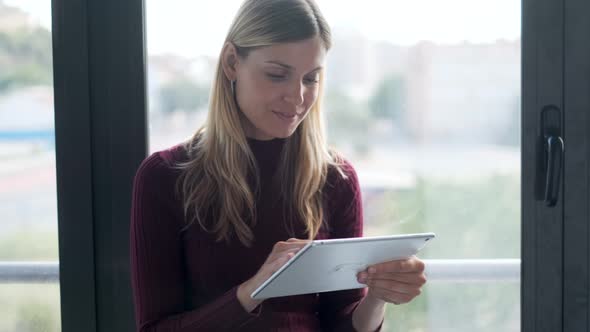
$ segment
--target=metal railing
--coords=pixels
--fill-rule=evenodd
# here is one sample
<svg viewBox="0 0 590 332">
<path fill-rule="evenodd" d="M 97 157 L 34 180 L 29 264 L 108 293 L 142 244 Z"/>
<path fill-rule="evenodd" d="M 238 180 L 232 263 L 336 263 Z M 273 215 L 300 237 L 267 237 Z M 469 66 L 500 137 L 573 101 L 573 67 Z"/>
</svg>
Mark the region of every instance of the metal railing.
<svg viewBox="0 0 590 332">
<path fill-rule="evenodd" d="M 0 283 L 59 283 L 59 266 L 58 262 L 0 262 Z"/>
<path fill-rule="evenodd" d="M 432 260 L 424 260 L 426 265 L 426 276 L 429 281 L 440 282 L 458 282 L 462 283 L 469 282 L 494 282 L 498 281 L 515 282 L 520 282 L 520 277 L 521 259 L 434 259 Z"/>
<path fill-rule="evenodd" d="M 429 282 L 456 282 L 460 283 L 469 282 L 495 282 L 499 281 L 512 282 L 520 282 L 520 259 L 433 259 L 431 260 L 424 260 L 426 267 L 426 274 Z M 47 283 L 59 283 L 59 266 L 58 262 L 0 262 L 0 284 Z"/>
</svg>

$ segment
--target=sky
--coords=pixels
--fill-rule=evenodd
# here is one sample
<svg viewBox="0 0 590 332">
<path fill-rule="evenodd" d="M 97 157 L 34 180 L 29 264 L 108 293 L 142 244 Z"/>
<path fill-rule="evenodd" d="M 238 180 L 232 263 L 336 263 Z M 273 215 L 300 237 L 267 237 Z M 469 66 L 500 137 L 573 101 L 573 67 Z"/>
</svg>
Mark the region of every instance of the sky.
<svg viewBox="0 0 590 332">
<path fill-rule="evenodd" d="M 321 9 L 329 23 L 335 31 L 344 26 L 348 30 L 354 30 L 372 40 L 383 40 L 399 45 L 411 45 L 423 40 L 446 44 L 459 43 L 465 41 L 477 43 L 493 42 L 499 39 L 515 40 L 521 36 L 521 1 L 515 0 L 367 0 L 358 1 L 348 0 L 317 0 Z M 148 55 L 169 53 L 192 57 L 203 54 L 213 56 L 218 53 L 230 24 L 242 0 L 146 0 L 146 26 Z M 51 24 L 51 0 L 3 0 L 5 4 L 21 8 L 32 15 L 33 19 L 49 29 Z"/>
</svg>

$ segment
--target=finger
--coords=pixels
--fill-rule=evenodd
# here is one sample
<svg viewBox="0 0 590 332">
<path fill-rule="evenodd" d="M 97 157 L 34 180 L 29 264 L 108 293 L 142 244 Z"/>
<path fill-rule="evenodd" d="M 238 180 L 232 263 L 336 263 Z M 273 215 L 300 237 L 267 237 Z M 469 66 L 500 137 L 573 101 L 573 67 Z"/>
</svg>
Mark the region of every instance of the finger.
<svg viewBox="0 0 590 332">
<path fill-rule="evenodd" d="M 271 252 L 278 252 L 290 249 L 291 248 L 300 248 L 304 247 L 307 244 L 308 240 L 307 242 L 303 241 L 294 241 L 290 242 L 286 241 L 280 241 L 275 243 Z"/>
<path fill-rule="evenodd" d="M 283 253 L 296 250 L 295 251 L 299 250 L 305 246 L 306 245 L 296 243 L 278 242 L 273 246 L 273 247 L 268 257 L 267 258 L 266 262 L 273 260 L 277 257 Z"/>
<path fill-rule="evenodd" d="M 277 251 L 273 251 L 269 256 L 266 261 L 269 262 L 276 260 L 279 257 L 285 254 L 291 253 L 295 254 L 302 248 L 300 247 L 292 247 L 284 249 Z"/>
<path fill-rule="evenodd" d="M 357 279 L 364 281 L 371 279 L 372 280 L 376 280 L 380 279 L 387 280 L 392 280 L 410 284 L 420 285 L 424 285 L 427 281 L 426 276 L 422 273 L 415 273 L 411 272 L 405 273 L 374 273 L 370 274 L 365 271 L 357 272 Z"/>
<path fill-rule="evenodd" d="M 420 273 L 424 272 L 425 268 L 425 263 L 416 257 L 412 257 L 407 259 L 390 261 L 375 265 L 369 268 L 370 271 L 372 267 L 375 272 L 404 273 Z"/>
<path fill-rule="evenodd" d="M 281 267 L 291 259 L 296 254 L 293 252 L 288 252 L 280 255 L 273 261 L 271 262 L 272 270 L 273 268 L 273 273 Z"/>
<path fill-rule="evenodd" d="M 373 297 L 375 297 L 389 303 L 399 304 L 408 303 L 416 297 L 408 294 L 400 293 L 384 289 L 376 288 L 370 288 L 369 291 Z"/>
<path fill-rule="evenodd" d="M 371 277 L 367 276 L 367 280 L 389 280 L 412 285 L 423 286 L 427 281 L 426 276 L 422 273 L 377 273 L 370 276 Z"/>
<path fill-rule="evenodd" d="M 294 238 L 290 238 L 285 242 L 302 242 L 306 243 L 310 241 L 311 240 L 301 239 Z"/>
<path fill-rule="evenodd" d="M 367 269 L 369 274 L 374 273 L 407 273 L 416 272 L 420 273 L 424 272 L 425 266 L 424 262 L 416 257 L 412 257 L 412 258 L 400 260 L 395 260 L 373 265 Z"/>
<path fill-rule="evenodd" d="M 264 277 L 265 279 L 282 267 L 287 261 L 292 258 L 295 254 L 294 252 L 284 252 L 284 253 L 270 257 L 268 259 L 266 263 L 261 267 L 260 272 Z"/>
<path fill-rule="evenodd" d="M 421 290 L 419 286 L 409 284 L 405 283 L 400 283 L 395 281 L 387 280 L 370 280 L 366 283 L 369 287 L 393 291 L 399 293 L 412 295 L 415 296 L 421 294 Z"/>
</svg>

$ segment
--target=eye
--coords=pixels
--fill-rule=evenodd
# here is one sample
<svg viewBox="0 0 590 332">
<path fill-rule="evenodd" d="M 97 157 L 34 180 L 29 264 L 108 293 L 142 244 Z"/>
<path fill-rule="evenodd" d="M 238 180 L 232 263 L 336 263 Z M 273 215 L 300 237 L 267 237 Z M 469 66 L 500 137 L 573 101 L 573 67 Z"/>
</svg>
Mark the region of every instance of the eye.
<svg viewBox="0 0 590 332">
<path fill-rule="evenodd" d="M 319 83 L 319 79 L 318 77 L 314 77 L 312 78 L 308 78 L 304 79 L 304 82 L 307 84 L 311 85 Z"/>
<path fill-rule="evenodd" d="M 275 74 L 267 73 L 266 75 L 273 81 L 281 81 L 286 79 L 286 76 L 284 75 Z"/>
</svg>

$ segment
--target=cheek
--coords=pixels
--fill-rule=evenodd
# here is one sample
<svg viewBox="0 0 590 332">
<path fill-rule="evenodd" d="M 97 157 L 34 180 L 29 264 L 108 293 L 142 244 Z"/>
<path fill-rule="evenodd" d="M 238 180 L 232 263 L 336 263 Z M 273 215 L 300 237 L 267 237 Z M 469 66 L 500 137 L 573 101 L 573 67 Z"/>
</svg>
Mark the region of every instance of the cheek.
<svg viewBox="0 0 590 332">
<path fill-rule="evenodd" d="M 272 84 L 269 84 L 263 80 L 251 79 L 253 80 L 243 81 L 244 86 L 243 86 L 238 95 L 238 101 L 243 111 L 252 114 L 263 112 L 266 105 L 276 98 L 277 94 Z"/>
<path fill-rule="evenodd" d="M 319 89 L 314 87 L 307 90 L 304 95 L 304 99 L 305 107 L 306 111 L 310 111 L 309 110 L 315 103 L 317 101 Z"/>
</svg>

